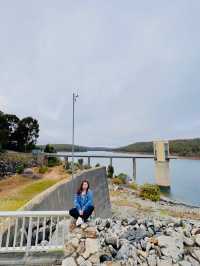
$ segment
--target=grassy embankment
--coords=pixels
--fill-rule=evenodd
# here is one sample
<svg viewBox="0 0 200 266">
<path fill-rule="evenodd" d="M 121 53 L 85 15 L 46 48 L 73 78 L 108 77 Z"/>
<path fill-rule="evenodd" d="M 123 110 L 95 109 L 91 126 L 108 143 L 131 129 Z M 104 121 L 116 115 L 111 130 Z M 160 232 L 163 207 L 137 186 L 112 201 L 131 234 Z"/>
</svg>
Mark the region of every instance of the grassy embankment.
<svg viewBox="0 0 200 266">
<path fill-rule="evenodd" d="M 62 166 L 57 166 L 49 169 L 47 173 L 43 174 L 41 180 L 34 180 L 29 177 L 25 177 L 21 175 L 16 175 L 5 179 L 0 181 L 0 211 L 10 211 L 19 209 L 23 206 L 34 197 L 43 191 L 52 186 L 61 180 L 70 176 L 66 173 Z M 38 173 L 38 168 L 34 168 L 34 172 Z"/>
</svg>

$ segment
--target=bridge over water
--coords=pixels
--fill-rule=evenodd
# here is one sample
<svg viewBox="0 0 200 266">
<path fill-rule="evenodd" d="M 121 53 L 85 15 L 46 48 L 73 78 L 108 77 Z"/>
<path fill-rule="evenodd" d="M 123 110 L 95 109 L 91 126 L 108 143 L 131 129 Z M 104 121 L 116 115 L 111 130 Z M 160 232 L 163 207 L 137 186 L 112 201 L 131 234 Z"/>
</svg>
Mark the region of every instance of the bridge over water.
<svg viewBox="0 0 200 266">
<path fill-rule="evenodd" d="M 56 154 L 58 153 L 46 153 L 45 156 L 46 158 L 50 157 L 54 157 L 63 158 L 66 162 L 67 163 L 69 159 L 73 157 L 78 159 L 79 158 L 87 159 L 88 165 L 90 168 L 91 164 L 91 160 L 92 158 L 107 159 L 109 160 L 109 165 L 113 166 L 113 159 L 128 159 L 132 160 L 132 170 L 133 168 L 132 175 L 133 179 L 136 180 L 136 159 L 152 159 L 156 161 L 156 165 L 158 166 L 157 161 L 157 156 L 156 158 L 155 154 L 151 154 L 145 155 L 146 154 L 127 155 L 113 155 L 115 154 L 107 155 L 87 154 L 76 154 L 73 156 L 70 152 L 69 154 L 63 153 Z M 176 156 L 169 156 L 171 155 L 167 156 L 165 166 L 168 164 L 171 159 L 178 159 L 178 157 Z M 159 168 L 161 168 L 160 165 Z"/>
</svg>

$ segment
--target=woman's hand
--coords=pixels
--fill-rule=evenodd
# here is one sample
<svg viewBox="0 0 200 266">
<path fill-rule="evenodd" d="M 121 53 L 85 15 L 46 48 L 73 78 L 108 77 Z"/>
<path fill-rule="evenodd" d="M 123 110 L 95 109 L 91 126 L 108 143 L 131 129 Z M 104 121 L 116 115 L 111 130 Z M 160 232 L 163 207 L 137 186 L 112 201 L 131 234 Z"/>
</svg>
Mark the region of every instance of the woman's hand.
<svg viewBox="0 0 200 266">
<path fill-rule="evenodd" d="M 79 213 L 82 217 L 83 214 L 83 211 L 81 210 L 80 209 Z"/>
</svg>

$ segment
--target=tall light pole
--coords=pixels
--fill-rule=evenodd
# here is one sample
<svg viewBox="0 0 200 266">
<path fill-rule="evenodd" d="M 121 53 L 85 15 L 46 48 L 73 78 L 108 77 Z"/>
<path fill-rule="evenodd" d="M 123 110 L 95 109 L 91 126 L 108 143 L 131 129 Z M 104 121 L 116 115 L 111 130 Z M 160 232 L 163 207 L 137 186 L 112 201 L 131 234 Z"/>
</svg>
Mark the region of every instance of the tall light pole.
<svg viewBox="0 0 200 266">
<path fill-rule="evenodd" d="M 74 120 L 75 115 L 74 114 L 75 108 L 75 104 L 77 97 L 78 99 L 78 94 L 73 93 L 73 115 L 72 130 L 72 180 L 74 177 L 74 126 L 75 128 L 74 123 L 75 125 Z"/>
</svg>

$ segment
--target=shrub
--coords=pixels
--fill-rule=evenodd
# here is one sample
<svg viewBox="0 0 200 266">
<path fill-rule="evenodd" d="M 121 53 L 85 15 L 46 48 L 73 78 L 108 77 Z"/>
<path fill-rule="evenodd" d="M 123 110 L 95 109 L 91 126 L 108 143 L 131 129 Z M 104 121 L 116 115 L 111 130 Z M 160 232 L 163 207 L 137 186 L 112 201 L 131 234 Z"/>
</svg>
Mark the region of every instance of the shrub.
<svg viewBox="0 0 200 266">
<path fill-rule="evenodd" d="M 132 190 L 137 190 L 138 189 L 138 185 L 134 182 L 133 182 L 129 184 L 129 188 L 134 189 Z"/>
<path fill-rule="evenodd" d="M 124 184 L 123 180 L 117 177 L 115 177 L 112 179 L 112 183 L 118 185 L 123 185 Z"/>
<path fill-rule="evenodd" d="M 122 173 L 120 173 L 117 177 L 121 179 L 124 185 L 125 183 L 126 185 L 127 179 L 128 181 L 128 176 L 126 174 Z"/>
<path fill-rule="evenodd" d="M 56 151 L 53 145 L 47 144 L 45 147 L 44 152 L 47 153 L 56 153 Z"/>
<path fill-rule="evenodd" d="M 16 165 L 16 173 L 20 174 L 23 173 L 24 169 L 24 165 L 23 164 L 20 164 Z"/>
<path fill-rule="evenodd" d="M 72 174 L 72 170 L 70 169 L 68 169 L 67 172 L 68 174 Z"/>
<path fill-rule="evenodd" d="M 78 159 L 78 162 L 79 166 L 83 166 L 83 162 L 84 162 L 82 158 Z"/>
<path fill-rule="evenodd" d="M 39 173 L 42 174 L 46 173 L 48 171 L 48 167 L 46 166 L 41 166 L 39 169 Z"/>
<path fill-rule="evenodd" d="M 84 167 L 84 169 L 90 169 L 92 167 L 87 164 L 85 164 Z"/>
<path fill-rule="evenodd" d="M 111 165 L 109 165 L 107 169 L 107 176 L 108 178 L 112 178 L 114 173 L 114 167 Z"/>
<path fill-rule="evenodd" d="M 98 163 L 94 166 L 96 167 L 100 167 L 100 164 Z"/>
<path fill-rule="evenodd" d="M 70 169 L 70 164 L 68 160 L 66 160 L 64 166 L 64 167 L 66 170 Z"/>
<path fill-rule="evenodd" d="M 48 167 L 50 167 L 57 166 L 61 164 L 61 161 L 56 157 L 48 157 Z"/>
<path fill-rule="evenodd" d="M 157 201 L 160 200 L 160 190 L 159 186 L 154 184 L 150 184 L 146 183 L 147 184 L 143 184 L 140 188 L 140 195 L 142 198 L 149 199 L 153 201 Z"/>
</svg>

